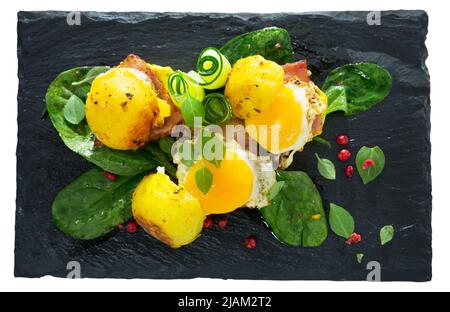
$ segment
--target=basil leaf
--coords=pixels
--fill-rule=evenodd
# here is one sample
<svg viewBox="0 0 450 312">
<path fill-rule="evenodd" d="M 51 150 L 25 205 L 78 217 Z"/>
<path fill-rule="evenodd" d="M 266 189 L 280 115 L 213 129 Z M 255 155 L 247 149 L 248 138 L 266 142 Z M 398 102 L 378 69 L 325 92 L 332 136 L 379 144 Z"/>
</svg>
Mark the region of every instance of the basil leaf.
<svg viewBox="0 0 450 312">
<path fill-rule="evenodd" d="M 195 164 L 196 161 L 198 157 L 197 157 L 194 144 L 193 144 L 189 141 L 183 141 L 178 147 L 178 155 L 180 156 L 180 160 L 182 164 L 189 168 L 190 167 Z"/>
<path fill-rule="evenodd" d="M 52 122 L 66 146 L 73 151 L 89 161 L 105 170 L 119 175 L 130 176 L 156 168 L 158 165 L 145 151 L 124 151 L 114 150 L 104 146 L 95 146 L 94 141 L 94 135 L 85 120 L 76 125 L 67 122 L 64 116 L 64 108 L 71 97 L 75 95 L 83 101 L 85 101 L 91 85 L 85 83 L 79 84 L 72 84 L 75 82 L 79 82 L 85 79 L 88 73 L 98 67 L 79 67 L 61 73 L 50 85 L 46 94 L 46 107 Z M 99 67 L 106 71 L 109 67 Z"/>
<path fill-rule="evenodd" d="M 302 247 L 316 247 L 321 245 L 326 239 L 328 235 L 328 229 L 326 217 L 322 204 L 322 199 L 314 183 L 306 173 L 298 171 L 277 171 L 277 180 L 284 183 L 283 187 L 281 188 L 272 200 L 270 205 L 260 210 L 265 220 L 271 228 L 276 237 L 282 242 L 288 245 Z"/>
<path fill-rule="evenodd" d="M 376 146 L 371 148 L 364 146 L 358 152 L 356 158 L 356 164 L 358 172 L 364 184 L 368 184 L 379 176 L 383 170 L 385 165 L 385 157 L 384 153 L 380 147 Z M 364 162 L 367 160 L 373 160 L 374 164 L 364 169 Z"/>
<path fill-rule="evenodd" d="M 212 173 L 208 168 L 204 167 L 196 171 L 195 177 L 197 186 L 200 190 L 202 193 L 207 194 L 212 186 L 213 178 L 213 177 Z"/>
<path fill-rule="evenodd" d="M 69 99 L 65 105 L 63 110 L 64 116 L 65 119 L 69 122 L 74 125 L 78 125 L 85 117 L 85 105 L 83 101 L 77 96 L 76 95 L 72 95 Z"/>
<path fill-rule="evenodd" d="M 318 161 L 317 168 L 320 174 L 325 178 L 329 180 L 335 180 L 336 178 L 336 172 L 334 164 L 329 160 L 327 159 L 321 159 L 318 154 L 315 154 Z"/>
<path fill-rule="evenodd" d="M 363 253 L 359 253 L 356 255 L 357 261 L 359 264 L 362 264 L 363 260 L 365 255 Z"/>
<path fill-rule="evenodd" d="M 189 127 L 194 127 L 195 125 L 195 119 L 197 118 L 201 118 L 201 123 L 203 123 L 205 115 L 205 111 L 203 106 L 201 102 L 198 100 L 188 95 L 181 107 L 181 113 L 186 125 Z"/>
<path fill-rule="evenodd" d="M 226 151 L 226 146 L 222 139 L 218 138 L 213 132 L 210 132 L 210 136 L 205 135 L 210 131 L 206 130 L 203 130 L 202 135 L 202 157 L 206 160 L 212 164 L 217 168 L 219 168 L 222 160 L 224 159 Z"/>
<path fill-rule="evenodd" d="M 357 64 L 351 64 L 345 65 L 334 70 L 328 75 L 322 88 L 329 97 L 329 106 L 328 113 L 340 110 L 344 111 L 346 115 L 354 115 L 368 110 L 374 105 L 380 102 L 388 96 L 392 87 L 392 78 L 389 72 L 379 65 L 370 63 L 361 63 Z"/>
<path fill-rule="evenodd" d="M 72 82 L 72 85 L 75 86 L 80 85 L 85 83 L 92 84 L 93 80 L 99 75 L 103 73 L 104 73 L 110 69 L 109 67 L 95 67 L 90 70 L 87 73 L 84 79 L 83 79 L 79 81 Z"/>
<path fill-rule="evenodd" d="M 333 232 L 337 235 L 344 238 L 344 239 L 348 239 L 354 232 L 355 228 L 355 223 L 353 218 L 349 212 L 344 208 L 330 202 L 330 217 L 329 215 L 330 222 L 330 226 Z"/>
<path fill-rule="evenodd" d="M 137 185 L 142 179 L 144 175 L 139 175 L 132 177 L 122 177 L 118 176 L 114 183 L 103 176 L 103 170 L 98 168 L 94 168 L 80 176 L 58 193 L 52 205 L 52 215 L 58 229 L 74 238 L 84 240 L 91 240 L 102 236 L 115 229 L 120 224 L 126 221 L 132 216 L 131 207 L 131 201 L 132 193 Z"/>
<path fill-rule="evenodd" d="M 279 193 L 281 191 L 285 184 L 285 181 L 277 181 L 271 188 L 269 192 L 268 198 L 269 200 L 273 200 Z"/>
<path fill-rule="evenodd" d="M 388 226 L 384 226 L 380 231 L 380 237 L 381 245 L 383 246 L 392 241 L 394 237 L 395 231 L 394 227 L 391 225 L 386 225 Z"/>
</svg>

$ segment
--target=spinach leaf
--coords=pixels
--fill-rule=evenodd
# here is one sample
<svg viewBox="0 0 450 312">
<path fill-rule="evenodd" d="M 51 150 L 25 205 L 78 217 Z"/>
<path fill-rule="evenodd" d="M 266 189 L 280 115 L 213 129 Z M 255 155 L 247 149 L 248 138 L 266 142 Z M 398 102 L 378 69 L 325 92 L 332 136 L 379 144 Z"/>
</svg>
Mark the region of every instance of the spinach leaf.
<svg viewBox="0 0 450 312">
<path fill-rule="evenodd" d="M 113 230 L 120 224 L 124 222 L 132 216 L 131 207 L 131 197 L 135 187 L 141 180 L 144 175 L 139 175 L 132 177 L 117 177 L 116 181 L 112 182 L 103 176 L 103 170 L 97 168 L 93 168 L 80 176 L 58 193 L 52 205 L 52 215 L 58 229 L 74 238 L 84 240 L 88 240 L 97 238 Z"/>
<path fill-rule="evenodd" d="M 70 123 L 74 125 L 78 125 L 85 117 L 85 105 L 83 101 L 77 96 L 76 95 L 72 95 L 69 99 L 64 107 L 63 111 L 65 119 Z"/>
<path fill-rule="evenodd" d="M 326 179 L 331 180 L 335 180 L 336 178 L 336 172 L 335 167 L 332 161 L 325 159 L 320 158 L 318 154 L 315 154 L 318 161 L 317 166 L 317 168 L 320 174 Z"/>
<path fill-rule="evenodd" d="M 198 169 L 195 175 L 196 182 L 197 186 L 201 191 L 202 193 L 207 194 L 209 191 L 212 185 L 213 181 L 213 177 L 212 172 L 207 168 L 205 167 Z"/>
<path fill-rule="evenodd" d="M 270 27 L 243 34 L 236 37 L 227 42 L 219 51 L 226 56 L 232 66 L 237 61 L 242 58 L 253 55 L 260 55 L 267 59 L 282 65 L 282 64 L 289 63 L 294 61 L 294 54 L 289 33 L 285 29 L 276 27 Z"/>
<path fill-rule="evenodd" d="M 371 148 L 364 146 L 358 152 L 356 158 L 356 163 L 357 169 L 362 180 L 364 184 L 368 184 L 379 176 L 383 170 L 385 165 L 385 157 L 384 153 L 380 147 L 376 146 Z"/>
<path fill-rule="evenodd" d="M 164 137 L 159 140 L 159 147 L 161 151 L 169 155 L 172 155 L 172 148 L 175 141 L 172 137 Z"/>
<path fill-rule="evenodd" d="M 325 92 L 328 98 L 328 105 L 327 114 L 337 111 L 343 111 L 346 115 L 348 112 L 348 104 L 344 86 L 333 86 L 328 89 Z"/>
<path fill-rule="evenodd" d="M 69 70 L 60 74 L 51 84 L 48 89 L 46 96 L 46 104 L 49 115 L 54 126 L 67 147 L 84 158 L 105 170 L 119 175 L 132 176 L 155 168 L 157 164 L 148 154 L 142 151 L 120 151 L 111 149 L 105 146 L 95 146 L 94 141 L 95 139 L 85 120 L 77 125 L 73 125 L 66 120 L 64 114 L 64 108 L 71 97 L 75 95 L 84 102 L 90 89 L 90 85 L 85 83 L 79 84 L 72 84 L 84 80 L 89 72 L 95 69 L 100 69 L 105 70 L 109 67 L 81 67 Z"/>
<path fill-rule="evenodd" d="M 110 69 L 110 68 L 106 66 L 102 67 L 104 66 L 100 67 L 94 67 L 88 71 L 84 78 L 85 79 L 79 80 L 81 81 L 76 81 L 71 84 L 74 86 L 79 85 L 87 83 L 87 84 L 91 84 L 96 77 L 101 74 L 104 73 Z"/>
<path fill-rule="evenodd" d="M 269 206 L 262 208 L 261 212 L 265 220 L 270 226 L 277 238 L 282 242 L 292 246 L 315 247 L 319 246 L 327 239 L 328 231 L 326 216 L 323 208 L 321 196 L 313 182 L 305 172 L 282 171 L 277 172 L 277 173 L 277 180 L 285 182 L 283 187 L 279 191 Z"/>
<path fill-rule="evenodd" d="M 388 226 L 384 226 L 380 231 L 380 237 L 381 245 L 383 246 L 392 241 L 394 237 L 395 231 L 394 227 L 391 225 L 386 225 Z"/>
<path fill-rule="evenodd" d="M 271 200 L 275 199 L 275 198 L 279 193 L 281 191 L 285 184 L 285 181 L 277 181 L 271 188 L 269 192 L 268 199 Z"/>
<path fill-rule="evenodd" d="M 170 155 L 165 153 L 160 147 L 160 144 L 157 142 L 151 142 L 143 147 L 144 150 L 147 151 L 158 164 L 158 165 L 163 167 L 165 168 L 165 172 L 167 173 L 174 178 L 176 178 L 176 169 L 173 163 Z"/>
<path fill-rule="evenodd" d="M 378 65 L 370 63 L 361 63 L 357 64 L 351 64 L 345 65 L 334 70 L 328 75 L 322 88 L 329 98 L 329 104 L 328 113 L 340 110 L 344 111 L 346 115 L 354 115 L 368 110 L 374 105 L 380 102 L 388 96 L 392 87 L 392 77 L 388 71 Z"/>
<path fill-rule="evenodd" d="M 354 233 L 355 227 L 355 223 L 353 218 L 349 212 L 344 208 L 332 203 L 330 205 L 330 217 L 329 215 L 330 222 L 330 226 L 333 232 L 337 235 L 346 239 L 347 239 Z"/>
</svg>

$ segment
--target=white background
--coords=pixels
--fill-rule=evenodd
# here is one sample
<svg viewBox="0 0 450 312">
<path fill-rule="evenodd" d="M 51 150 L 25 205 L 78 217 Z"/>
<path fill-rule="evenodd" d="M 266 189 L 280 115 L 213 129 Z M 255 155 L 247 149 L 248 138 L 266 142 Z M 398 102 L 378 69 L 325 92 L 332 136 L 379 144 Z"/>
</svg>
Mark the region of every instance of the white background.
<svg viewBox="0 0 450 312">
<path fill-rule="evenodd" d="M 356 0 L 342 1 L 321 0 L 317 1 L 283 0 L 228 0 L 224 1 L 212 0 L 207 1 L 181 0 L 162 1 L 116 0 L 103 1 L 99 0 L 72 0 L 58 1 L 44 0 L 36 1 L 1 1 L 2 9 L 0 13 L 1 31 L 1 106 L 1 133 L 0 210 L 0 290 L 7 291 L 29 290 L 42 291 L 179 291 L 352 291 L 433 291 L 450 290 L 450 207 L 449 203 L 450 167 L 449 151 L 450 135 L 450 108 L 449 38 L 450 25 L 448 1 L 436 0 L 420 1 L 412 0 L 402 1 L 384 0 L 368 1 Z M 18 279 L 13 277 L 14 263 L 14 228 L 15 224 L 16 166 L 15 154 L 17 139 L 17 96 L 18 84 L 17 73 L 16 36 L 17 11 L 22 10 L 147 11 L 210 12 L 296 12 L 342 10 L 386 10 L 388 9 L 422 9 L 427 11 L 430 17 L 429 34 L 427 42 L 430 56 L 427 62 L 432 82 L 432 139 L 433 209 L 433 243 L 434 253 L 432 282 L 420 284 L 409 283 L 325 282 L 228 281 L 201 279 L 182 281 L 163 281 L 141 280 L 126 281 L 110 280 L 66 280 L 47 277 L 40 279 Z"/>
</svg>

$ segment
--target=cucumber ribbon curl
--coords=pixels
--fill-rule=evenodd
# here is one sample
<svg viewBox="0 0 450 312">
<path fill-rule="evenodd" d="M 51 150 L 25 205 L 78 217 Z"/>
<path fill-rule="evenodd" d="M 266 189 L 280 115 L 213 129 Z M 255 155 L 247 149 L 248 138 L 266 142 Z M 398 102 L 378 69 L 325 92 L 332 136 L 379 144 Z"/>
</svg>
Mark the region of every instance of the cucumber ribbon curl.
<svg viewBox="0 0 450 312">
<path fill-rule="evenodd" d="M 201 53 L 197 62 L 196 71 L 202 79 L 204 81 L 199 84 L 208 90 L 214 90 L 219 89 L 225 86 L 228 77 L 231 71 L 231 65 L 227 58 L 216 48 L 205 48 Z"/>
<path fill-rule="evenodd" d="M 187 126 L 194 127 L 196 118 L 201 118 L 202 122 L 204 121 L 205 111 L 202 102 L 205 96 L 204 89 L 199 85 L 197 81 L 192 78 L 188 75 L 180 71 L 174 71 L 168 78 L 168 91 L 174 103 L 180 108 L 184 120 Z"/>
<path fill-rule="evenodd" d="M 224 123 L 231 119 L 232 115 L 232 108 L 230 104 L 224 95 L 219 93 L 211 93 L 205 97 L 202 103 L 204 107 L 205 111 L 205 122 L 208 124 L 214 124 L 219 125 Z"/>
</svg>

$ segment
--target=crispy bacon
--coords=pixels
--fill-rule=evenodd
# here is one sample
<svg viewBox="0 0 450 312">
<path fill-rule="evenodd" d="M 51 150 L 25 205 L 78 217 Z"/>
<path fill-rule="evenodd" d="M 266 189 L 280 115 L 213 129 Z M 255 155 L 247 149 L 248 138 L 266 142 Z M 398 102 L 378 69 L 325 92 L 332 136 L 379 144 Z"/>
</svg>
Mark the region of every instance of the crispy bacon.
<svg viewBox="0 0 450 312">
<path fill-rule="evenodd" d="M 312 127 L 312 131 L 313 135 L 320 135 L 322 131 L 323 123 L 323 116 L 321 115 L 317 115 L 313 122 Z"/>
<path fill-rule="evenodd" d="M 307 66 L 307 62 L 306 60 L 302 60 L 294 63 L 290 63 L 283 65 L 283 68 L 285 72 L 284 81 L 285 82 L 289 82 L 291 79 L 296 78 L 304 82 L 310 82 L 310 77 Z"/>
<path fill-rule="evenodd" d="M 170 135 L 173 127 L 177 125 L 182 123 L 183 121 L 180 109 L 174 105 L 169 94 L 164 85 L 158 78 L 156 74 L 147 66 L 147 63 L 138 56 L 133 54 L 130 54 L 122 61 L 118 67 L 127 68 L 133 68 L 138 70 L 144 73 L 149 77 L 153 84 L 158 97 L 161 99 L 166 101 L 171 107 L 171 115 L 165 119 L 164 125 L 160 127 L 153 128 L 150 137 L 150 141 L 154 141 L 159 139 Z"/>
</svg>

